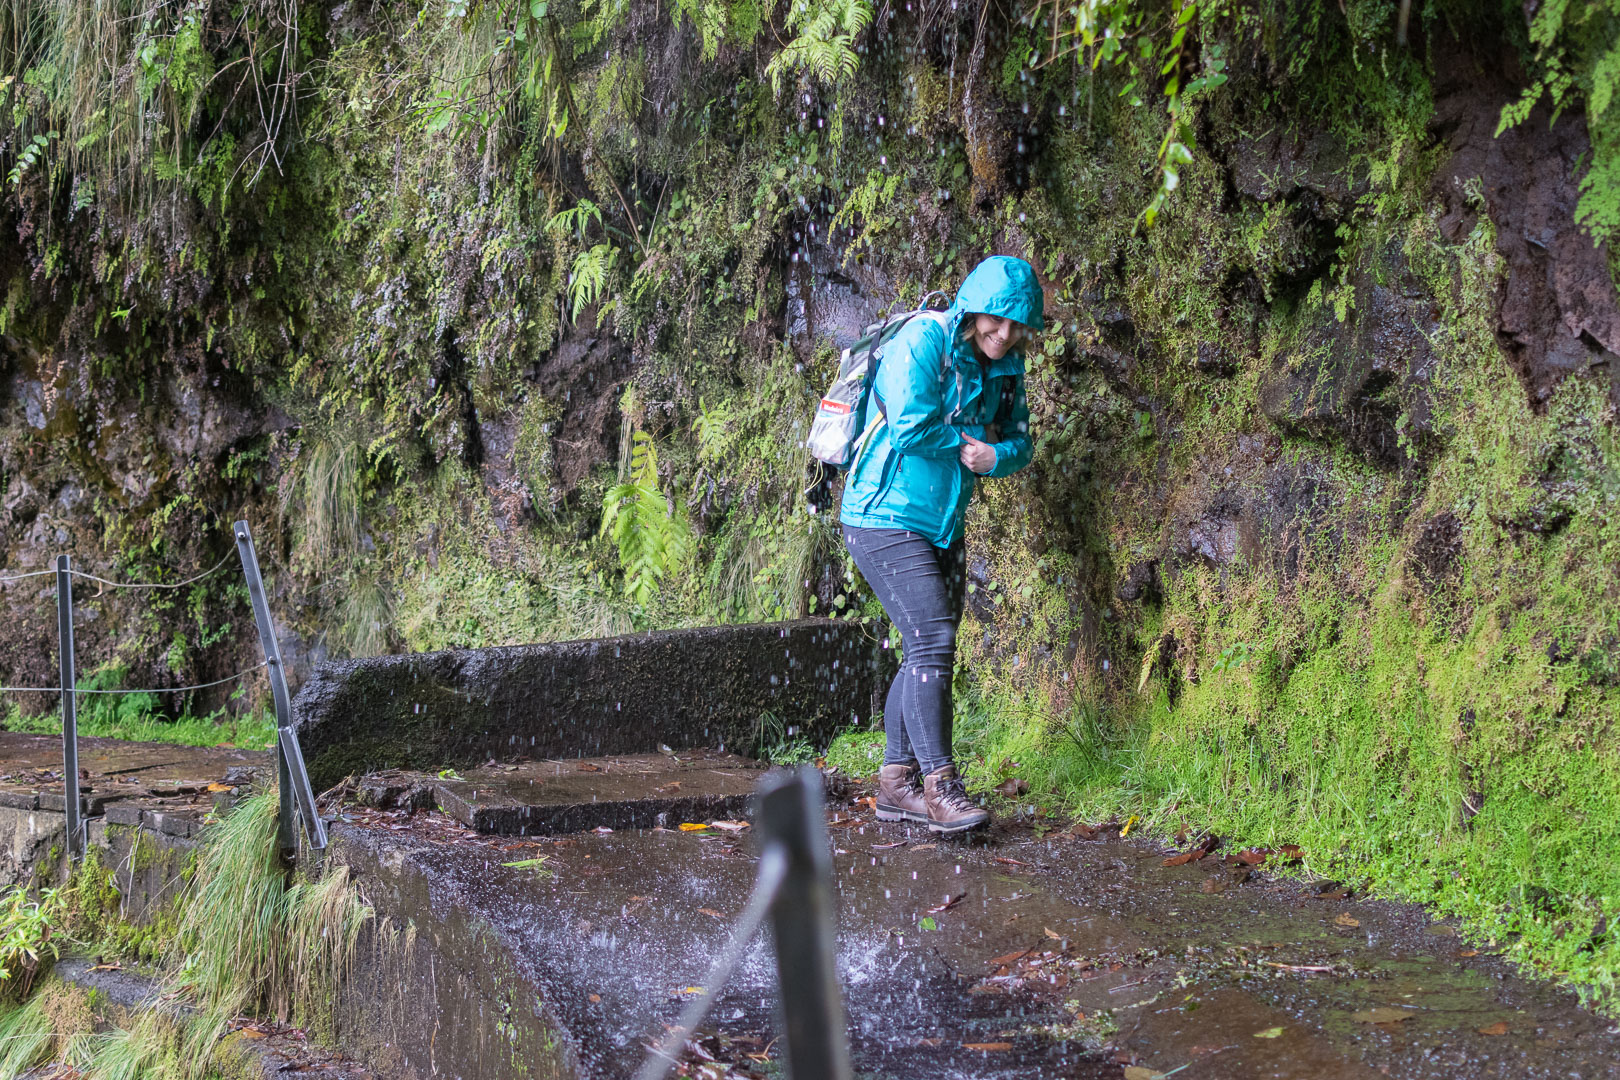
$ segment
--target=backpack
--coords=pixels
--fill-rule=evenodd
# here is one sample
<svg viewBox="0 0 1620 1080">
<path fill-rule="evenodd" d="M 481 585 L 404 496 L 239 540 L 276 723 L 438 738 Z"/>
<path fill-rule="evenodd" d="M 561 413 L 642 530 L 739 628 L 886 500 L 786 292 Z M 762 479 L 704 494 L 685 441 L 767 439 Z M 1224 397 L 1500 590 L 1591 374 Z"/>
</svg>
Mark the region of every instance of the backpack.
<svg viewBox="0 0 1620 1080">
<path fill-rule="evenodd" d="M 868 327 L 861 337 L 841 353 L 838 376 L 821 398 L 806 443 L 813 460 L 810 465 L 810 484 L 805 493 L 811 514 L 830 503 L 831 483 L 837 472 L 851 468 L 877 428 L 887 419 L 883 401 L 872 392 L 882 359 L 884 346 L 915 317 L 927 317 L 946 326 L 947 310 L 930 305 L 934 297 L 948 299 L 942 291 L 926 294 L 916 309 L 898 313 Z M 943 356 L 942 379 L 953 370 L 949 346 Z"/>
</svg>

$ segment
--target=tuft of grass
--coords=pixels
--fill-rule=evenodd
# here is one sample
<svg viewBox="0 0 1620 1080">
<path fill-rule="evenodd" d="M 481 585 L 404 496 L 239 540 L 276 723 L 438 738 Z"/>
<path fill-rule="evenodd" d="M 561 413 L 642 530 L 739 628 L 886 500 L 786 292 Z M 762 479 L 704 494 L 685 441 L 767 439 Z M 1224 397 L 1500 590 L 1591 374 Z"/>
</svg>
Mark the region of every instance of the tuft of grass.
<svg viewBox="0 0 1620 1080">
<path fill-rule="evenodd" d="M 858 779 L 875 774 L 882 766 L 885 747 L 885 733 L 881 730 L 876 731 L 854 728 L 838 734 L 829 746 L 825 758 L 828 767 L 837 769 L 844 774 Z"/>
<path fill-rule="evenodd" d="M 226 743 L 249 749 L 268 749 L 274 745 L 276 728 L 270 709 L 252 709 L 232 717 L 222 709 L 206 716 L 186 714 L 173 718 L 163 711 L 161 695 L 141 692 L 115 694 L 87 693 L 77 699 L 76 727 L 79 735 L 195 746 L 215 746 Z M 40 734 L 61 734 L 60 714 L 55 712 L 24 716 L 14 704 L 2 725 L 6 730 Z M 75 684 L 80 691 L 121 690 L 127 676 L 127 668 L 110 663 Z"/>
</svg>

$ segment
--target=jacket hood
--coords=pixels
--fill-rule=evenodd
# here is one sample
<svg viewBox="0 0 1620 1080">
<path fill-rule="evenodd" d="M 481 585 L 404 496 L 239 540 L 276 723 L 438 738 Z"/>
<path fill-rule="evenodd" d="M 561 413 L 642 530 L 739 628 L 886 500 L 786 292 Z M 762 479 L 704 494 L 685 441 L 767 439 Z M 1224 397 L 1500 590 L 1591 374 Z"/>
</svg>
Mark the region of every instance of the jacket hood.
<svg viewBox="0 0 1620 1080">
<path fill-rule="evenodd" d="M 1013 320 L 1037 331 L 1044 330 L 1044 294 L 1032 267 L 1025 260 L 1004 256 L 995 256 L 984 260 L 968 275 L 957 294 L 953 307 L 954 322 L 958 324 L 964 315 L 983 313 Z"/>
</svg>

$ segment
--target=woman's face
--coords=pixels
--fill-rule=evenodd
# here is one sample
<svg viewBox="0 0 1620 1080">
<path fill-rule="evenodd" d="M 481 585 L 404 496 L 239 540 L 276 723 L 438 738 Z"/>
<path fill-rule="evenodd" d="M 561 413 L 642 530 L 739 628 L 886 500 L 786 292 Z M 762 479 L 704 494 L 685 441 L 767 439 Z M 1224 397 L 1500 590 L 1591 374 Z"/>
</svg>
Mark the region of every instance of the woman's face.
<svg viewBox="0 0 1620 1080">
<path fill-rule="evenodd" d="M 973 340 L 979 351 L 988 360 L 999 360 L 1023 339 L 1026 328 L 1020 322 L 993 315 L 980 313 L 974 316 Z"/>
</svg>

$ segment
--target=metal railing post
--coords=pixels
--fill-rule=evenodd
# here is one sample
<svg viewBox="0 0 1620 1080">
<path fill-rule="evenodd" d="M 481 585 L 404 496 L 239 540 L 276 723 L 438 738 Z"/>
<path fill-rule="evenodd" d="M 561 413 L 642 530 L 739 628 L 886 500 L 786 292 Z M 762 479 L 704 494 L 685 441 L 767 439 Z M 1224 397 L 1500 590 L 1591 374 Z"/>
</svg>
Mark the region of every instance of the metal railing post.
<svg viewBox="0 0 1620 1080">
<path fill-rule="evenodd" d="M 74 644 L 73 629 L 72 577 L 70 556 L 63 554 L 58 557 L 56 570 L 59 635 L 59 654 L 64 772 L 64 804 L 67 834 L 67 851 L 71 861 L 78 862 L 84 854 L 84 841 L 77 747 Z"/>
<path fill-rule="evenodd" d="M 767 777 L 761 785 L 756 824 L 763 845 L 780 845 L 787 855 L 787 873 L 770 912 L 777 960 L 781 1028 L 787 1045 L 784 1056 L 788 1075 L 796 1080 L 850 1080 L 852 1074 L 846 1035 L 846 1019 L 838 981 L 835 958 L 835 905 L 831 882 L 831 859 L 824 820 L 821 775 L 808 765 L 791 774 Z"/>
<path fill-rule="evenodd" d="M 237 521 L 233 527 L 268 671 L 278 726 L 278 780 L 280 787 L 279 839 L 284 851 L 296 850 L 296 836 L 292 822 L 295 801 L 312 846 L 319 851 L 327 846 L 326 833 L 318 812 L 302 754 L 293 726 L 288 689 L 253 543 L 247 521 Z"/>
</svg>

